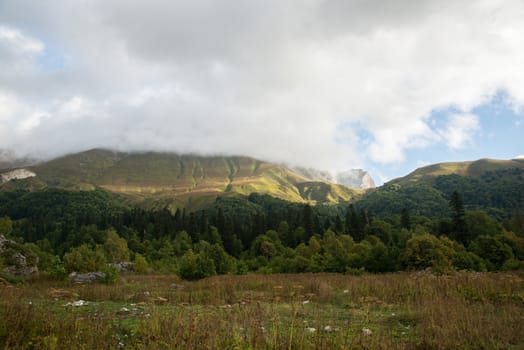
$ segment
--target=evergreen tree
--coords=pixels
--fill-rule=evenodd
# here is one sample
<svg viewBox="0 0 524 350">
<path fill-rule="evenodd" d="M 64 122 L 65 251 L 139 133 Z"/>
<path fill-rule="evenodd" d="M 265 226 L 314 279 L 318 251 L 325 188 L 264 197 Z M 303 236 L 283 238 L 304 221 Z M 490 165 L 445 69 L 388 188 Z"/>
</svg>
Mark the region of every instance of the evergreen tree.
<svg viewBox="0 0 524 350">
<path fill-rule="evenodd" d="M 465 211 L 462 198 L 460 194 L 456 190 L 452 194 L 449 204 L 451 211 L 451 217 L 452 221 L 451 230 L 451 237 L 457 241 L 463 243 L 465 246 L 470 240 L 469 234 L 465 218 Z"/>
<path fill-rule="evenodd" d="M 400 224 L 401 228 L 404 228 L 409 230 L 411 227 L 411 220 L 409 210 L 405 207 L 404 207 L 401 212 L 401 217 Z"/>
<path fill-rule="evenodd" d="M 308 239 L 313 235 L 314 231 L 314 224 L 313 211 L 312 207 L 308 204 L 307 203 L 304 207 L 303 212 L 303 226 L 305 230 L 306 235 L 306 239 Z"/>
<path fill-rule="evenodd" d="M 363 220 L 368 220 L 366 212 L 362 210 L 359 217 L 353 204 L 351 204 L 348 209 L 347 218 L 347 222 L 348 232 L 353 238 L 357 242 L 361 241 L 364 237 L 364 231 L 365 221 Z"/>
<path fill-rule="evenodd" d="M 335 232 L 339 234 L 343 233 L 344 230 L 343 223 L 339 215 L 337 215 L 335 219 L 335 224 L 334 228 Z"/>
</svg>

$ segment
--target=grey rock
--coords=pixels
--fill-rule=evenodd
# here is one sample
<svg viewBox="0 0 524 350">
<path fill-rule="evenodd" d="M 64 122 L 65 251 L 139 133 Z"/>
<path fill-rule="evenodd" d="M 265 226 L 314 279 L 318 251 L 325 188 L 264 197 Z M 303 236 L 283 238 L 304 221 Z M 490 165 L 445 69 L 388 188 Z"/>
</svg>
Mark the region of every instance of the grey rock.
<svg viewBox="0 0 524 350">
<path fill-rule="evenodd" d="M 375 188 L 375 184 L 374 181 L 368 172 L 362 169 L 352 169 L 347 171 L 339 173 L 336 179 L 337 183 L 345 185 L 352 188 L 364 189 Z"/>
<path fill-rule="evenodd" d="M 133 264 L 134 263 L 125 261 L 123 262 L 116 262 L 111 264 L 111 266 L 118 268 L 120 272 L 129 272 L 133 271 Z"/>
<path fill-rule="evenodd" d="M 96 271 L 98 272 L 92 272 L 79 274 L 75 272 L 71 273 L 69 276 L 72 282 L 82 284 L 95 282 L 100 281 L 104 279 L 106 275 L 104 272 Z"/>
<path fill-rule="evenodd" d="M 31 253 L 24 250 L 23 246 L 0 235 L 0 255 L 4 260 L 4 271 L 10 274 L 20 276 L 24 276 L 37 275 L 39 272 L 37 265 L 38 261 L 38 257 Z"/>
<path fill-rule="evenodd" d="M 16 169 L 14 170 L 9 171 L 1 173 L 0 174 L 0 184 L 11 180 L 18 179 L 23 179 L 31 177 L 35 177 L 36 175 L 35 173 L 26 169 Z"/>
</svg>

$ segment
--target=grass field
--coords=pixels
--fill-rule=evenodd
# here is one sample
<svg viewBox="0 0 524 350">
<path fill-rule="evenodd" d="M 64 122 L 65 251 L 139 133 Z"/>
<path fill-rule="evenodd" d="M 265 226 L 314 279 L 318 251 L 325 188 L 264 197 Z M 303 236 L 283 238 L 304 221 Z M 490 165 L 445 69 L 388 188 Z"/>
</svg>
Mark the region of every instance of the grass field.
<svg viewBox="0 0 524 350">
<path fill-rule="evenodd" d="M 351 276 L 328 274 L 219 276 L 195 282 L 179 281 L 176 276 L 156 275 L 144 276 L 126 275 L 115 285 L 81 285 L 38 279 L 19 285 L 0 284 L 0 349 L 320 349 L 524 349 L 524 273 L 460 273 L 440 276 L 424 273 L 396 273 L 381 275 Z"/>
</svg>

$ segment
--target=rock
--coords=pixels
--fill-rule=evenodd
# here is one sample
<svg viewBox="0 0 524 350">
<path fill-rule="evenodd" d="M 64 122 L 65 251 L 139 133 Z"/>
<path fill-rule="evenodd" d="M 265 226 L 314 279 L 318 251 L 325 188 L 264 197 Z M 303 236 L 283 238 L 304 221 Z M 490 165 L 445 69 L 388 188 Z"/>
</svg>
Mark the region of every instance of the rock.
<svg viewBox="0 0 524 350">
<path fill-rule="evenodd" d="M 20 244 L 6 238 L 2 235 L 0 235 L 0 255 L 4 261 L 4 271 L 10 274 L 25 277 L 32 275 L 36 275 L 39 273 L 37 265 L 38 261 L 38 257 L 34 254 L 26 249 Z"/>
<path fill-rule="evenodd" d="M 352 188 L 367 189 L 371 188 L 375 188 L 375 184 L 372 178 L 368 172 L 364 170 L 360 169 L 353 169 L 337 174 L 336 181 L 337 183 L 345 185 Z"/>
<path fill-rule="evenodd" d="M 91 283 L 102 280 L 105 278 L 106 274 L 103 272 L 97 271 L 99 272 L 92 272 L 80 274 L 78 274 L 74 272 L 69 275 L 70 279 L 75 283 L 83 284 L 84 283 Z"/>
<path fill-rule="evenodd" d="M 35 173 L 26 169 L 17 169 L 6 172 L 0 174 L 0 183 L 8 182 L 9 181 L 15 179 L 23 179 L 33 177 L 37 176 L 36 175 Z"/>
<path fill-rule="evenodd" d="M 371 336 L 373 333 L 369 328 L 362 328 L 362 333 L 367 336 Z"/>
<path fill-rule="evenodd" d="M 64 305 L 65 306 L 73 306 L 75 307 L 84 306 L 88 304 L 86 301 L 82 300 L 77 300 L 79 301 L 69 302 Z"/>
<path fill-rule="evenodd" d="M 134 263 L 125 261 L 123 262 L 116 262 L 111 264 L 111 266 L 118 268 L 120 272 L 129 272 L 133 271 L 133 264 Z"/>
<path fill-rule="evenodd" d="M 324 181 L 341 184 L 351 188 L 364 189 L 375 188 L 374 180 L 368 172 L 362 169 L 352 169 L 334 174 L 334 175 L 327 171 L 324 171 L 311 168 L 296 167 L 292 167 L 292 170 L 307 179 L 313 181 Z"/>
</svg>

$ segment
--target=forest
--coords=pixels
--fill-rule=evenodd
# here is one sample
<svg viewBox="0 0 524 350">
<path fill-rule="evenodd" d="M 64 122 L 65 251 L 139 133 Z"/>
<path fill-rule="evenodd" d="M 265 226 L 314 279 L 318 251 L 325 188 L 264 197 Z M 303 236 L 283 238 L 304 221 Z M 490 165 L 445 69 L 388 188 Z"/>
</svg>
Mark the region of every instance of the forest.
<svg viewBox="0 0 524 350">
<path fill-rule="evenodd" d="M 352 274 L 377 273 L 428 269 L 439 274 L 461 270 L 485 271 L 524 270 L 524 212 L 519 208 L 522 189 L 510 181 L 492 185 L 499 178 L 489 174 L 474 183 L 460 183 L 461 177 L 443 176 L 437 178 L 435 187 L 445 189 L 456 187 L 462 190 L 436 192 L 435 188 L 389 186 L 371 193 L 360 201 L 336 206 L 314 206 L 286 201 L 254 193 L 248 196 L 218 197 L 211 206 L 194 212 L 177 209 L 174 213 L 166 208 L 148 209 L 126 205 L 121 199 L 101 189 L 90 191 L 68 191 L 52 188 L 35 192 L 20 190 L 0 192 L 0 234 L 11 240 L 10 246 L 2 251 L 0 266 L 9 264 L 13 251 L 19 251 L 37 264 L 41 274 L 63 279 L 69 272 L 110 271 L 113 263 L 130 261 L 136 272 L 174 273 L 184 279 L 193 280 L 220 274 L 330 272 Z M 478 187 L 486 185 L 481 181 L 493 181 L 489 190 L 478 191 Z M 517 203 L 508 203 L 516 194 Z M 505 191 L 514 191 L 504 198 Z M 519 174 L 504 174 L 508 176 L 523 176 Z"/>
</svg>

